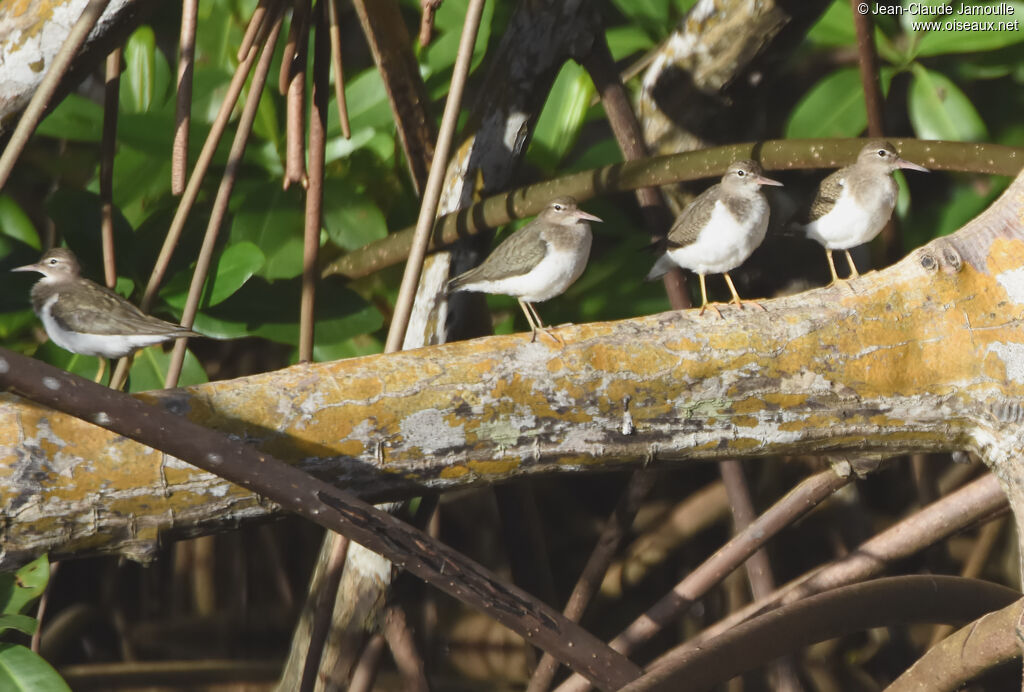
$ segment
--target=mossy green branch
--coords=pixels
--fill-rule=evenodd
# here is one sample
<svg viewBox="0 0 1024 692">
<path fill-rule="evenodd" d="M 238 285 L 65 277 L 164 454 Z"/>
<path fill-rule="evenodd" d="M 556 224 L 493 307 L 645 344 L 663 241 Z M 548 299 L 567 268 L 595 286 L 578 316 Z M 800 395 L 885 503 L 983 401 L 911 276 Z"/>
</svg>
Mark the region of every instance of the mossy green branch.
<svg viewBox="0 0 1024 692">
<path fill-rule="evenodd" d="M 471 235 L 537 214 L 556 195 L 571 195 L 580 200 L 648 187 L 721 176 L 730 163 L 741 158 L 757 158 L 767 171 L 835 168 L 853 162 L 866 140 L 859 139 L 819 140 L 778 140 L 732 145 L 617 164 L 572 174 L 491 197 L 455 213 L 440 218 L 435 226 L 432 248 L 437 249 L 454 243 L 459 237 Z M 1014 176 L 1024 167 L 1024 149 L 992 144 L 895 139 L 893 143 L 904 157 L 932 169 Z M 330 262 L 323 271 L 324 276 L 339 274 L 355 279 L 406 260 L 414 229 L 406 228 Z"/>
</svg>

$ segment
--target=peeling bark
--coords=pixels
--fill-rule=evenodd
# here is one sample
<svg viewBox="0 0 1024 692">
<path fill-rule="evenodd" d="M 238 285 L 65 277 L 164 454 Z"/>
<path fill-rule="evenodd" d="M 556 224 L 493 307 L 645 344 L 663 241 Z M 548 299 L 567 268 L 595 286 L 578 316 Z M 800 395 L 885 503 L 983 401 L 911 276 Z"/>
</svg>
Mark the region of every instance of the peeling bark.
<svg viewBox="0 0 1024 692">
<path fill-rule="evenodd" d="M 763 108 L 754 107 L 751 94 L 764 83 L 764 75 L 773 73 L 766 65 L 789 54 L 830 3 L 822 0 L 700 0 L 690 11 L 682 23 L 659 48 L 644 76 L 637 104 L 638 115 L 644 126 L 644 139 L 652 153 L 663 154 L 703 148 L 714 142 L 730 141 L 738 131 L 753 139 L 763 130 L 763 124 L 750 119 Z"/>
<path fill-rule="evenodd" d="M 0 137 L 12 130 L 17 116 L 25 106 L 43 78 L 49 65 L 87 4 L 89 0 L 0 0 Z M 154 0 L 112 0 L 91 34 L 53 102 L 59 104 L 60 98 L 80 82 L 84 75 L 127 37 L 129 33 L 141 23 L 145 13 L 155 6 Z"/>
<path fill-rule="evenodd" d="M 296 366 L 272 373 L 139 396 L 191 420 L 238 436 L 321 477 L 377 501 L 535 474 L 610 469 L 641 464 L 804 453 L 881 457 L 919 451 L 973 450 L 991 464 L 1017 513 L 1024 507 L 1016 463 L 1023 447 L 1024 350 L 1024 179 L 1021 175 L 991 208 L 952 236 L 933 241 L 890 268 L 842 285 L 764 302 L 767 312 L 726 309 L 722 320 L 692 310 L 561 328 L 564 348 L 523 335 L 499 336 L 394 354 Z M 8 568 L 48 549 L 60 558 L 75 553 L 118 552 L 145 559 L 162 534 L 201 533 L 273 512 L 255 496 L 178 461 L 81 421 L 4 394 L 0 399 L 0 503 L 4 518 L 0 567 Z"/>
</svg>

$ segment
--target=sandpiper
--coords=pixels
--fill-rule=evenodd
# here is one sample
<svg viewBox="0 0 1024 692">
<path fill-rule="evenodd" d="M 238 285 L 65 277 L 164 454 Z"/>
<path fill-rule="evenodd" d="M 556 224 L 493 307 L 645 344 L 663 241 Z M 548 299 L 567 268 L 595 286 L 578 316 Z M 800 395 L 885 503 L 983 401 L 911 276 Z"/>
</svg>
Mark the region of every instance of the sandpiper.
<svg viewBox="0 0 1024 692">
<path fill-rule="evenodd" d="M 592 238 L 589 221 L 602 221 L 598 217 L 580 210 L 575 199 L 571 197 L 558 197 L 550 202 L 536 218 L 510 235 L 478 266 L 450 280 L 447 286 L 448 292 L 465 291 L 509 295 L 517 298 L 530 325 L 532 334 L 531 340 L 535 340 L 538 331 L 544 331 L 556 341 L 561 341 L 544 326 L 532 303 L 545 301 L 563 293 L 582 273 L 588 260 Z"/>
<path fill-rule="evenodd" d="M 764 176 L 760 165 L 750 160 L 741 160 L 731 164 L 719 182 L 707 189 L 680 213 L 668 234 L 666 252 L 655 264 L 646 278 L 652 280 L 665 274 L 674 264 L 695 272 L 699 277 L 702 302 L 699 314 L 702 315 L 708 306 L 705 281 L 705 274 L 718 273 L 723 274 L 733 297 L 733 302 L 742 309 L 743 304 L 728 273 L 742 264 L 762 242 L 767 230 L 769 218 L 769 204 L 760 189 L 762 185 L 781 186 L 779 182 Z M 721 311 L 712 303 L 711 308 L 721 317 Z M 753 301 L 748 301 L 763 310 L 763 306 Z"/>
<path fill-rule="evenodd" d="M 50 339 L 60 347 L 77 354 L 101 357 L 101 365 L 95 381 L 102 377 L 106 359 L 123 357 L 141 348 L 177 338 L 202 335 L 187 328 L 144 314 L 134 305 L 116 293 L 81 276 L 79 263 L 72 251 L 62 248 L 54 248 L 45 253 L 38 262 L 11 270 L 40 272 L 44 276 L 32 287 L 30 296 L 33 309 L 42 322 Z"/>
</svg>

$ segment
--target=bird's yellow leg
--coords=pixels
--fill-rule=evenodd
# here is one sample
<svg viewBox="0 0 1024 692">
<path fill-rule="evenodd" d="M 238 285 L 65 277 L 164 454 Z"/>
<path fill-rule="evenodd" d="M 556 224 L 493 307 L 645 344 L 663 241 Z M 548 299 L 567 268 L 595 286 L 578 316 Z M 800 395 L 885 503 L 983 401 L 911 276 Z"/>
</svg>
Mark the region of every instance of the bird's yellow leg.
<svg viewBox="0 0 1024 692">
<path fill-rule="evenodd" d="M 835 268 L 834 261 L 832 255 L 832 251 L 827 248 L 825 250 L 831 274 L 832 280 L 831 284 L 834 284 L 839 281 L 839 279 Z"/>
<path fill-rule="evenodd" d="M 849 250 L 844 250 L 850 269 L 850 273 L 849 278 L 857 278 L 860 276 Z"/>
<path fill-rule="evenodd" d="M 543 324 L 534 306 L 529 302 L 519 299 L 520 305 L 526 315 L 532 331 L 531 342 L 536 341 L 538 331 L 547 335 L 553 340 L 560 345 L 565 345 L 562 341 L 547 328 L 543 326 Z"/>
<path fill-rule="evenodd" d="M 728 272 L 724 273 L 724 277 L 733 297 L 733 302 L 742 310 L 744 304 L 740 299 L 734 285 Z M 766 312 L 766 308 L 756 301 L 747 301 L 747 303 L 755 306 Z"/>
<path fill-rule="evenodd" d="M 99 368 L 93 382 L 99 383 L 101 382 L 106 369 L 107 361 L 105 357 L 100 356 L 99 359 L 100 363 Z"/>
<path fill-rule="evenodd" d="M 698 274 L 701 291 L 702 303 L 698 316 L 702 316 L 709 305 L 706 293 L 706 282 L 704 274 Z M 710 303 L 710 307 L 715 311 L 719 318 L 722 318 L 721 312 L 716 305 Z"/>
</svg>

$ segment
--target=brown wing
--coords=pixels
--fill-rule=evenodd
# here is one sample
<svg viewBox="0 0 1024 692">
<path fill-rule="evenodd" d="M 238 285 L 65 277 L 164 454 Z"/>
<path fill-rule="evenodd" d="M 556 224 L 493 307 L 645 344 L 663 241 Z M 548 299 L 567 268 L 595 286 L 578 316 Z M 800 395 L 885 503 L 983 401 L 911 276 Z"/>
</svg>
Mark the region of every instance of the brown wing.
<svg viewBox="0 0 1024 692">
<path fill-rule="evenodd" d="M 808 221 L 814 221 L 825 215 L 833 209 L 844 187 L 847 168 L 845 167 L 834 172 L 825 178 L 820 185 L 809 211 Z"/>
<path fill-rule="evenodd" d="M 498 245 L 492 252 L 479 266 L 466 272 L 451 280 L 448 287 L 450 291 L 480 281 L 491 281 L 524 274 L 537 265 L 546 255 L 549 244 L 542 238 L 543 224 L 535 222 L 531 222 L 515 232 Z"/>
<path fill-rule="evenodd" d="M 715 184 L 702 193 L 680 213 L 668 234 L 667 244 L 669 248 L 677 248 L 689 245 L 696 241 L 697 237 L 712 215 L 721 184 Z"/>
<path fill-rule="evenodd" d="M 84 331 L 97 334 L 123 334 L 127 333 L 150 334 L 167 334 L 200 335 L 182 327 L 143 313 L 134 305 L 109 289 L 89 281 L 83 279 L 75 285 L 78 290 L 62 295 L 59 310 L 54 311 L 53 316 L 63 327 L 76 331 Z"/>
</svg>

